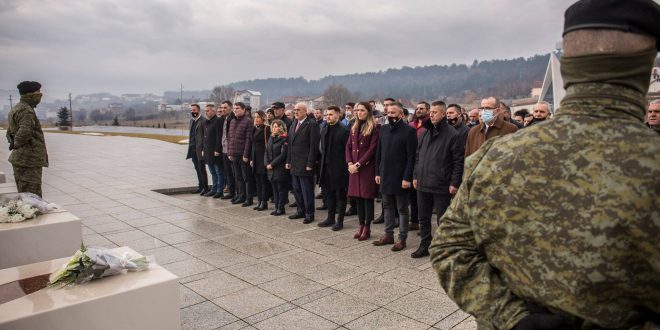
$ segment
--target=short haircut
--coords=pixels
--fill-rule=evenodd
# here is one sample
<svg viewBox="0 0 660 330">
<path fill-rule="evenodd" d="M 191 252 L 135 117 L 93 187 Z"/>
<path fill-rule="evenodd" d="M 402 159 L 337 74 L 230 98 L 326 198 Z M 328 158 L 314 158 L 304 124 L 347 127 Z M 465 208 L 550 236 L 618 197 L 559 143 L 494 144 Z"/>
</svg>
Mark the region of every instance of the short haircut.
<svg viewBox="0 0 660 330">
<path fill-rule="evenodd" d="M 390 97 L 386 98 L 383 100 L 386 101 L 396 102 L 396 100 L 392 98 L 388 98 Z"/>
<path fill-rule="evenodd" d="M 529 113 L 525 115 L 524 118 L 533 117 L 533 114 Z"/>
<path fill-rule="evenodd" d="M 435 101 L 431 103 L 431 106 L 438 106 L 444 109 L 445 111 L 447 108 L 446 103 L 443 101 L 437 100 L 439 101 Z"/>
<path fill-rule="evenodd" d="M 237 102 L 233 105 L 236 106 L 237 106 L 245 110 L 246 109 L 246 105 L 242 102 Z"/>
<path fill-rule="evenodd" d="M 409 110 L 406 108 L 402 108 L 404 116 L 407 116 L 405 117 L 409 116 Z"/>
<path fill-rule="evenodd" d="M 649 107 L 651 105 L 660 104 L 660 99 L 653 99 L 655 100 L 651 100 L 649 103 Z"/>
<path fill-rule="evenodd" d="M 374 103 L 375 105 L 376 101 L 374 100 L 370 100 L 369 103 Z"/>
<path fill-rule="evenodd" d="M 528 113 L 529 115 L 529 111 L 526 109 L 522 109 L 514 112 L 514 117 L 516 116 L 520 116 L 525 117 Z"/>
<path fill-rule="evenodd" d="M 199 104 L 194 103 L 189 106 L 194 107 L 196 107 L 199 111 L 200 109 L 200 108 Z"/>
<path fill-rule="evenodd" d="M 461 108 L 462 109 L 460 105 L 456 104 L 449 104 L 448 106 L 447 104 L 447 109 L 452 108 L 452 107 L 457 109 L 457 112 L 461 112 Z"/>
<path fill-rule="evenodd" d="M 354 102 L 349 102 L 344 105 L 346 106 L 351 106 L 349 107 L 354 108 L 356 103 Z"/>
<path fill-rule="evenodd" d="M 394 106 L 400 108 L 401 110 L 405 110 L 405 107 L 402 105 L 403 104 L 397 101 L 395 101 L 389 106 Z"/>
<path fill-rule="evenodd" d="M 420 105 L 418 104 L 423 104 L 427 110 L 430 108 L 430 104 L 428 102 L 424 101 L 420 101 L 416 104 Z"/>
<path fill-rule="evenodd" d="M 328 110 L 337 112 L 341 112 L 341 109 L 338 107 L 334 105 L 330 105 L 332 106 L 329 106 L 325 109 Z"/>
<path fill-rule="evenodd" d="M 206 104 L 205 107 L 207 108 L 211 107 L 209 108 L 213 108 L 216 106 L 214 104 L 210 103 L 208 104 Z"/>
<path fill-rule="evenodd" d="M 225 104 L 229 106 L 230 107 L 234 106 L 233 105 L 231 101 L 227 100 L 226 100 L 221 103 L 224 104 Z"/>
</svg>

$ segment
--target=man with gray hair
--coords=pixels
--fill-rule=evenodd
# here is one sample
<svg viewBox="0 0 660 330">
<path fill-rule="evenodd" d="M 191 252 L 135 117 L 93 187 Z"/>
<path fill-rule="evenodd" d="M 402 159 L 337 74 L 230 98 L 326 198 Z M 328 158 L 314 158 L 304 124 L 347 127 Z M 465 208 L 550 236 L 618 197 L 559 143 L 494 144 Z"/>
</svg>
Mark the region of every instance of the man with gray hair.
<svg viewBox="0 0 660 330">
<path fill-rule="evenodd" d="M 660 135 L 660 99 L 656 99 L 651 101 L 648 107 L 647 116 L 647 126 L 655 130 Z"/>
<path fill-rule="evenodd" d="M 465 151 L 465 157 L 467 157 L 478 150 L 481 145 L 488 140 L 495 137 L 517 132 L 517 126 L 505 121 L 500 106 L 500 100 L 493 96 L 481 100 L 481 107 L 479 108 L 481 121 L 477 126 L 472 127 L 468 133 Z"/>
<path fill-rule="evenodd" d="M 529 126 L 542 122 L 546 120 L 550 117 L 550 104 L 547 102 L 543 101 L 539 101 L 538 103 L 533 106 L 533 118 L 532 122 L 527 126 Z"/>
</svg>

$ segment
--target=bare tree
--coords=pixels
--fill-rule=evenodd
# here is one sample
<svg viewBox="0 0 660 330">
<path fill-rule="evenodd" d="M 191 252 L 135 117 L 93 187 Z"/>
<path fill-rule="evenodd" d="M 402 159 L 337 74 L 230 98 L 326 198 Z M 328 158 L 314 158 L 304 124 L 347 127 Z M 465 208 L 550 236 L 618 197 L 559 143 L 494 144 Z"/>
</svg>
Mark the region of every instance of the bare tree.
<svg viewBox="0 0 660 330">
<path fill-rule="evenodd" d="M 347 103 L 355 100 L 354 94 L 349 91 L 343 84 L 337 83 L 333 83 L 327 87 L 323 94 L 327 103 L 333 105 L 342 106 Z"/>
<path fill-rule="evenodd" d="M 209 96 L 209 100 L 217 105 L 224 101 L 229 100 L 231 101 L 233 99 L 235 91 L 231 86 L 217 86 L 213 88 L 212 92 Z"/>
</svg>

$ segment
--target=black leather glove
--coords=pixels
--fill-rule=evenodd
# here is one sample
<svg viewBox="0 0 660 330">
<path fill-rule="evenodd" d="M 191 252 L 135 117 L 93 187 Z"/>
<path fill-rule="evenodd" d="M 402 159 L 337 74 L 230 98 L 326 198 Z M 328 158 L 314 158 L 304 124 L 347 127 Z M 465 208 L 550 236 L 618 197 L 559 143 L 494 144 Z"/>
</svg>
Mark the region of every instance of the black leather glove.
<svg viewBox="0 0 660 330">
<path fill-rule="evenodd" d="M 562 316 L 549 313 L 532 313 L 520 320 L 513 329 L 516 330 L 569 330 L 574 328 L 571 325 L 570 320 Z"/>
</svg>

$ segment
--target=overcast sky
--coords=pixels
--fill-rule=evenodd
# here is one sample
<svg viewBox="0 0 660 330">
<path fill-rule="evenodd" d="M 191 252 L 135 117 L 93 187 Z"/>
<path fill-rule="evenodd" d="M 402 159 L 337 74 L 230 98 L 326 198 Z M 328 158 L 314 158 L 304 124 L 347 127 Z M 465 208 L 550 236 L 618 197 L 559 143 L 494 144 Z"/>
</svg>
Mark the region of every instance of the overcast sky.
<svg viewBox="0 0 660 330">
<path fill-rule="evenodd" d="M 166 90 L 178 90 L 180 83 L 188 90 L 209 89 L 216 85 L 257 78 L 302 76 L 309 79 L 317 79 L 324 76 L 382 70 L 394 67 L 460 63 L 499 58 L 526 57 L 551 51 L 561 38 L 563 12 L 574 0 L 456 0 L 398 1 L 376 0 L 191 0 L 182 1 L 110 0 L 0 0 L 0 89 L 15 89 L 17 82 L 24 80 L 40 80 L 49 96 L 61 97 L 70 91 L 73 95 L 104 91 L 115 93 L 161 93 Z"/>
</svg>

